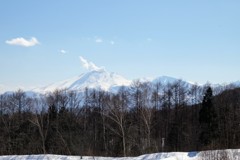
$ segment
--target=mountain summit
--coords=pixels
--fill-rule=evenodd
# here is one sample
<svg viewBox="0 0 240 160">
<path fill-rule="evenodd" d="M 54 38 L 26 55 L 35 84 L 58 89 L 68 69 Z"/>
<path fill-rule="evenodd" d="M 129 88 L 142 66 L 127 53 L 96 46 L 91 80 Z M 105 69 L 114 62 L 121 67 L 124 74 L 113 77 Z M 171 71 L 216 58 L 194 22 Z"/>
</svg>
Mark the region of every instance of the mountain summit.
<svg viewBox="0 0 240 160">
<path fill-rule="evenodd" d="M 57 89 L 66 89 L 70 90 L 83 91 L 86 87 L 90 89 L 100 89 L 106 91 L 110 91 L 120 87 L 121 86 L 129 86 L 132 82 L 115 73 L 110 73 L 103 69 L 95 69 L 97 70 L 92 70 L 83 74 L 79 76 L 75 77 L 49 85 L 45 87 L 39 88 L 34 89 L 33 91 L 42 93 L 51 92 Z"/>
<path fill-rule="evenodd" d="M 121 76 L 115 73 L 111 73 L 104 69 L 104 67 L 100 67 L 89 61 L 80 56 L 79 58 L 82 66 L 84 68 L 88 71 L 87 72 L 75 77 L 62 81 L 54 83 L 45 87 L 37 88 L 36 88 L 30 91 L 32 92 L 43 93 L 52 92 L 56 90 L 57 89 L 63 89 L 72 90 L 80 92 L 84 92 L 85 88 L 115 92 L 122 86 L 126 86 L 127 87 L 131 85 L 133 81 L 129 80 L 128 80 Z M 167 76 L 162 76 L 155 78 L 156 79 L 145 78 L 140 79 L 141 82 L 150 82 L 154 84 L 159 83 L 159 82 L 163 85 L 172 84 L 178 81 L 179 79 Z M 182 81 L 185 83 L 186 87 L 190 88 L 193 84 L 192 82 Z M 236 86 L 240 86 L 240 81 L 236 81 L 238 82 L 232 83 Z"/>
</svg>

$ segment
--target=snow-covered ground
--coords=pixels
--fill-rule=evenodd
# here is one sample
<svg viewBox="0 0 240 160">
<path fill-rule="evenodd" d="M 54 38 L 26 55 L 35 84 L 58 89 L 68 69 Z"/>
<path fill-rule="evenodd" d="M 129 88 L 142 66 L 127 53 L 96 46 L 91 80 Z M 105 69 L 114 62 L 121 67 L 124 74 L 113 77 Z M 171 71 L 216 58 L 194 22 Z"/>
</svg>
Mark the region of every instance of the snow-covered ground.
<svg viewBox="0 0 240 160">
<path fill-rule="evenodd" d="M 231 149 L 227 150 L 218 150 L 212 151 L 192 152 L 179 152 L 161 153 L 147 154 L 136 157 L 123 157 L 119 158 L 107 157 L 103 157 L 75 156 L 55 155 L 49 155 L 51 154 L 45 155 L 18 155 L 4 156 L 0 156 L 0 160 L 81 160 L 79 159 L 88 160 L 239 160 L 240 158 L 240 150 L 238 149 Z"/>
</svg>

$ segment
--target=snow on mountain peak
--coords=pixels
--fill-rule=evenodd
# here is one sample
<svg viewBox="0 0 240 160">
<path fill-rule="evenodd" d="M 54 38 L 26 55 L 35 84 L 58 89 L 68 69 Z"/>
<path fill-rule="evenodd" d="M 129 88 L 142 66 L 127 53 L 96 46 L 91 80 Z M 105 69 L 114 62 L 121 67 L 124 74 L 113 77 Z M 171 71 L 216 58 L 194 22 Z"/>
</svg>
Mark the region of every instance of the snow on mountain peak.
<svg viewBox="0 0 240 160">
<path fill-rule="evenodd" d="M 99 67 L 94 64 L 94 63 L 87 60 L 80 56 L 79 57 L 80 61 L 83 68 L 84 68 L 88 71 L 87 72 L 75 77 L 46 86 L 47 87 L 37 88 L 33 89 L 33 91 L 42 93 L 51 92 L 52 92 L 57 89 L 62 89 L 75 90 L 80 92 L 84 91 L 85 88 L 94 89 L 99 89 L 107 91 L 112 91 L 116 90 L 121 86 L 129 86 L 132 82 L 115 73 L 111 73 L 105 70 L 104 67 Z"/>
<path fill-rule="evenodd" d="M 79 76 L 75 77 L 59 82 L 55 83 L 43 88 L 34 89 L 34 91 L 40 92 L 42 93 L 51 92 L 57 89 L 67 89 L 71 90 L 84 91 L 84 90 L 86 87 L 92 89 L 99 89 L 107 91 L 111 90 L 113 88 L 115 89 L 116 87 L 125 86 L 129 86 L 131 83 L 132 82 L 115 73 L 111 73 L 106 71 L 106 70 L 98 68 L 91 68 L 95 70 L 92 70 Z"/>
<path fill-rule="evenodd" d="M 81 92 L 85 90 L 85 88 L 101 90 L 107 91 L 114 92 L 118 91 L 119 87 L 124 86 L 130 86 L 132 82 L 131 80 L 128 80 L 119 75 L 115 73 L 111 73 L 105 70 L 104 67 L 99 67 L 94 64 L 94 63 L 87 60 L 80 56 L 79 57 L 80 61 L 83 68 L 84 68 L 88 71 L 87 72 L 75 77 L 46 86 L 47 87 L 37 88 L 33 89 L 32 91 L 41 93 L 52 92 L 56 90 L 57 89 L 63 89 L 74 90 L 80 92 Z M 161 77 L 153 78 L 143 78 L 139 80 L 142 82 L 151 82 L 155 84 L 159 82 L 163 85 L 173 84 L 174 83 L 181 79 L 179 79 L 167 76 L 159 76 Z M 185 81 L 184 81 L 187 85 L 187 87 L 189 87 L 194 84 L 193 83 Z M 240 82 L 236 82 L 236 85 L 240 85 Z"/>
<path fill-rule="evenodd" d="M 156 83 L 158 83 L 159 82 L 165 85 L 167 85 L 169 83 L 173 83 L 177 81 L 178 79 L 179 81 L 179 79 L 167 76 L 161 76 L 156 78 L 151 82 Z"/>
</svg>

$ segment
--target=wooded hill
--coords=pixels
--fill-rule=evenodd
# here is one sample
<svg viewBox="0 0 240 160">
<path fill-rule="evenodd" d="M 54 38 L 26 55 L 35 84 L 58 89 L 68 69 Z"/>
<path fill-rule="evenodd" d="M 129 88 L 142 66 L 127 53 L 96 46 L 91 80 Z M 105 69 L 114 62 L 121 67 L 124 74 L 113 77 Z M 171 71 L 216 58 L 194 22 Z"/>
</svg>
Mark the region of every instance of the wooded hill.
<svg viewBox="0 0 240 160">
<path fill-rule="evenodd" d="M 59 90 L 37 97 L 28 97 L 21 89 L 11 94 L 0 94 L 0 155 L 23 154 L 61 154 L 68 155 L 131 156 L 144 154 L 146 153 L 174 151 L 188 151 L 214 149 L 240 148 L 240 89 L 232 87 L 222 87 L 217 89 L 211 88 L 208 84 L 203 87 L 194 84 L 191 88 L 186 87 L 182 80 L 164 86 L 161 84 L 142 83 L 138 81 L 134 82 L 130 88 L 122 88 L 116 93 L 86 89 L 84 93 L 81 94 L 76 91 Z"/>
</svg>

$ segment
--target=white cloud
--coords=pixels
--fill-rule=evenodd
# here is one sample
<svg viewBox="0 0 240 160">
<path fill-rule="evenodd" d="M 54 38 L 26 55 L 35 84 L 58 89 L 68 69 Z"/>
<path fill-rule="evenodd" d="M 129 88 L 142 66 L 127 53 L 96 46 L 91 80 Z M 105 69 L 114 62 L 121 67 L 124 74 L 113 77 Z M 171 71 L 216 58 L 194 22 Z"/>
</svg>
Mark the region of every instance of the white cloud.
<svg viewBox="0 0 240 160">
<path fill-rule="evenodd" d="M 99 70 L 103 69 L 103 67 L 99 67 L 97 66 L 92 62 L 87 61 L 87 60 L 80 56 L 79 56 L 82 67 L 86 69 L 91 71 L 94 70 Z"/>
<path fill-rule="evenodd" d="M 66 50 L 62 49 L 60 51 L 61 54 L 66 54 L 68 52 Z"/>
<path fill-rule="evenodd" d="M 7 40 L 6 43 L 10 45 L 17 45 L 25 47 L 29 47 L 34 46 L 40 43 L 39 42 L 35 37 L 30 38 L 32 39 L 27 40 L 21 37 L 17 38 L 16 38 L 9 40 Z"/>
<path fill-rule="evenodd" d="M 100 38 L 96 38 L 95 42 L 98 43 L 102 43 L 104 41 Z"/>
</svg>

